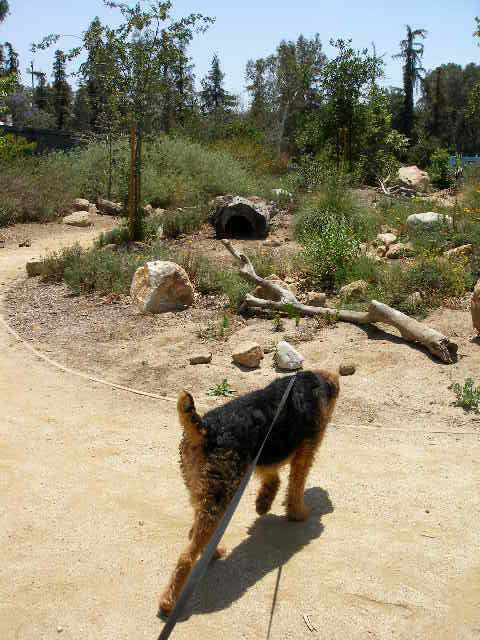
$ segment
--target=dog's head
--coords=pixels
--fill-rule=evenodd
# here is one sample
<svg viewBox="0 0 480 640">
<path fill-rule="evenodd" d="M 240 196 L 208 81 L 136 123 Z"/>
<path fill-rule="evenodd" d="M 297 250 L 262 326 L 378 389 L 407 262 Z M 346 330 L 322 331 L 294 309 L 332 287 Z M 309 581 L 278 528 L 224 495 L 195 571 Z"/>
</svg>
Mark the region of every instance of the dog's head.
<svg viewBox="0 0 480 640">
<path fill-rule="evenodd" d="M 327 420 L 330 419 L 333 413 L 340 389 L 339 375 L 335 373 L 323 370 L 318 370 L 314 372 L 320 382 L 316 393 L 321 415 Z"/>
</svg>

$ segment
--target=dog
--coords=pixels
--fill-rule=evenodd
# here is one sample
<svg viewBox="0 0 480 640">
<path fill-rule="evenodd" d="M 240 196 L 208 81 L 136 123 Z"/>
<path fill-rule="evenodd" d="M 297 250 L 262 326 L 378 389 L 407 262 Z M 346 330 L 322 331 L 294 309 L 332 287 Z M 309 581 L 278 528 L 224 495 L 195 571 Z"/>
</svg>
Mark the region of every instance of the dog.
<svg viewBox="0 0 480 640">
<path fill-rule="evenodd" d="M 287 376 L 276 380 L 263 389 L 248 393 L 208 412 L 202 417 L 197 413 L 192 396 L 184 390 L 179 394 L 177 405 L 179 420 L 184 429 L 180 447 L 180 466 L 194 512 L 194 522 L 189 533 L 189 543 L 182 553 L 159 602 L 159 615 L 166 616 L 173 609 L 197 558 L 204 550 L 220 519 L 228 506 L 249 466 L 260 448 L 291 378 Z M 290 472 L 285 502 L 287 519 L 294 521 L 303 521 L 309 516 L 304 501 L 304 492 L 306 479 L 334 409 L 339 392 L 339 379 L 337 374 L 324 371 L 304 371 L 297 374 L 292 389 L 265 445 L 255 470 L 262 482 L 256 499 L 256 510 L 259 515 L 265 515 L 270 509 L 280 486 L 279 469 L 290 462 Z M 224 547 L 218 546 L 214 559 L 224 556 L 226 552 Z"/>
</svg>

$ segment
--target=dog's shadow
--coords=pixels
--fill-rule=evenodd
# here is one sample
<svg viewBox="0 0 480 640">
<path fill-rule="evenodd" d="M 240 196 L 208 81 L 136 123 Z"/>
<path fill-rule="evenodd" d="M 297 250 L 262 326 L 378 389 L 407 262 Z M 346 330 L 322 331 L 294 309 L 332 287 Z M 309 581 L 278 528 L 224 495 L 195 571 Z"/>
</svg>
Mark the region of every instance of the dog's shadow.
<svg viewBox="0 0 480 640">
<path fill-rule="evenodd" d="M 286 517 L 271 514 L 257 518 L 248 531 L 248 537 L 235 548 L 230 551 L 224 559 L 212 563 L 198 588 L 191 605 L 183 618 L 187 619 L 190 614 L 205 614 L 225 609 L 243 596 L 247 590 L 266 575 L 284 564 L 298 552 L 322 534 L 324 527 L 321 521 L 322 516 L 333 511 L 333 507 L 327 492 L 320 488 L 311 488 L 305 492 L 306 503 L 310 510 L 309 518 L 304 522 L 289 522 Z"/>
</svg>

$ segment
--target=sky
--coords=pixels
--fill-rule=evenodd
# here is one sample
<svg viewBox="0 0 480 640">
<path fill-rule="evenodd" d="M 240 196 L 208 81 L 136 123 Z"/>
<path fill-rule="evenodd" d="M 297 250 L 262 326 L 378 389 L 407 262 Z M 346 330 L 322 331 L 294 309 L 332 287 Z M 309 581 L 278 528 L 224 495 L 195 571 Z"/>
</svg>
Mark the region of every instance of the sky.
<svg viewBox="0 0 480 640">
<path fill-rule="evenodd" d="M 332 38 L 352 38 L 352 45 L 357 49 L 370 48 L 374 42 L 378 56 L 385 54 L 385 78 L 383 82 L 386 86 L 402 86 L 401 61 L 392 59 L 405 35 L 405 25 L 429 30 L 424 43 L 425 49 L 423 65 L 428 71 L 443 63 L 453 62 L 463 66 L 471 62 L 480 63 L 480 50 L 472 36 L 475 27 L 474 16 L 480 14 L 480 0 L 396 0 L 389 3 L 379 0 L 263 0 L 245 0 L 241 2 L 228 0 L 173 0 L 173 13 L 177 18 L 193 12 L 216 18 L 215 24 L 204 34 L 196 35 L 189 51 L 194 63 L 197 82 L 208 72 L 211 59 L 215 51 L 219 55 L 227 89 L 247 100 L 245 88 L 245 67 L 248 59 L 263 57 L 273 53 L 281 40 L 296 40 L 300 34 L 312 38 L 318 31 L 327 57 L 334 55 L 328 41 Z M 33 59 L 35 69 L 51 75 L 53 54 L 54 49 L 32 55 L 29 49 L 32 43 L 51 33 L 79 36 L 86 29 L 93 18 L 98 15 L 102 22 L 114 25 L 119 21 L 118 11 L 106 8 L 101 0 L 60 1 L 50 0 L 10 0 L 10 14 L 0 27 L 0 42 L 10 41 L 19 53 L 23 83 L 28 83 L 29 79 L 25 71 Z M 57 47 L 67 50 L 80 42 L 74 37 L 64 37 Z"/>
</svg>

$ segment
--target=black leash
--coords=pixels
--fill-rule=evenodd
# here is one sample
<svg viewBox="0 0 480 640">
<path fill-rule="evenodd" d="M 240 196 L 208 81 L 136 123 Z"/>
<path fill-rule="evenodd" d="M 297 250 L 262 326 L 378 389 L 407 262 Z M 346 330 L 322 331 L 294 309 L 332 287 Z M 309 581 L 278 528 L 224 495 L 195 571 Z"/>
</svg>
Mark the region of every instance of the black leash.
<svg viewBox="0 0 480 640">
<path fill-rule="evenodd" d="M 204 575 L 222 537 L 237 507 L 258 461 L 267 440 L 283 408 L 295 381 L 296 376 L 292 376 L 282 398 L 270 427 L 262 443 L 256 456 L 241 482 L 230 504 L 219 522 L 206 547 L 202 555 L 194 567 L 184 588 L 173 610 L 170 614 L 164 627 L 159 635 L 158 640 L 167 640 L 174 628 L 183 609 Z"/>
</svg>

